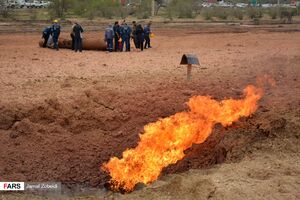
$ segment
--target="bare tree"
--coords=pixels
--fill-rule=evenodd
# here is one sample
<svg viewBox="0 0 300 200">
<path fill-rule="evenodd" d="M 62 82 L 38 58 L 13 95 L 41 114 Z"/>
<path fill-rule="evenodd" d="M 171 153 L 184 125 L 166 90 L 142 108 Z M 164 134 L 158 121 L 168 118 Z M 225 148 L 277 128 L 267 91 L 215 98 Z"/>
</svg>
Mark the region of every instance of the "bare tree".
<svg viewBox="0 0 300 200">
<path fill-rule="evenodd" d="M 157 15 L 159 11 L 159 9 L 163 7 L 167 7 L 167 4 L 171 1 L 169 0 L 155 0 L 155 15 Z"/>
<path fill-rule="evenodd" d="M 49 7 L 52 12 L 53 17 L 57 17 L 60 18 L 64 17 L 66 12 L 68 9 L 71 3 L 71 1 L 69 0 L 52 0 L 52 3 L 50 7 Z"/>
</svg>

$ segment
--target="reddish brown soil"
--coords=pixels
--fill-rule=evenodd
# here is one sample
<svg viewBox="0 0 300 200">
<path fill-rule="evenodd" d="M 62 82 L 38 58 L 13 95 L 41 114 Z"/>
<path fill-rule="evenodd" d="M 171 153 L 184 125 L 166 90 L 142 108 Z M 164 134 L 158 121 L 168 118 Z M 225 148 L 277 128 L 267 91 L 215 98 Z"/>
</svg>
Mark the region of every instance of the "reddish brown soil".
<svg viewBox="0 0 300 200">
<path fill-rule="evenodd" d="M 186 109 L 185 103 L 192 95 L 210 95 L 218 99 L 230 97 L 239 98 L 242 94 L 242 89 L 248 84 L 255 83 L 257 77 L 267 74 L 274 78 L 277 84 L 275 88 L 267 87 L 258 112 L 251 119 L 244 119 L 228 129 L 218 127 L 210 139 L 204 145 L 196 145 L 187 152 L 187 157 L 175 165 L 164 170 L 164 174 L 185 171 L 191 168 L 200 168 L 223 162 L 227 159 L 234 161 L 238 160 L 244 155 L 240 150 L 253 142 L 270 137 L 270 131 L 273 127 L 280 129 L 285 127 L 286 119 L 281 117 L 281 113 L 299 113 L 300 98 L 300 32 L 282 32 L 252 31 L 244 33 L 229 33 L 211 34 L 194 31 L 172 29 L 166 30 L 158 29 L 152 42 L 153 48 L 142 52 L 135 50 L 129 53 L 110 53 L 91 51 L 86 51 L 81 54 L 66 50 L 55 51 L 38 47 L 39 34 L 0 34 L 0 83 L 0 117 L 0 180 L 37 181 L 61 181 L 68 185 L 78 184 L 86 186 L 102 186 L 107 179 L 106 174 L 99 167 L 112 156 L 119 156 L 127 148 L 133 147 L 137 144 L 138 136 L 145 124 Z M 186 67 L 178 65 L 183 53 L 193 53 L 199 56 L 202 68 L 194 68 L 192 82 L 185 82 Z M 84 37 L 95 37 L 100 33 L 89 33 Z"/>
</svg>

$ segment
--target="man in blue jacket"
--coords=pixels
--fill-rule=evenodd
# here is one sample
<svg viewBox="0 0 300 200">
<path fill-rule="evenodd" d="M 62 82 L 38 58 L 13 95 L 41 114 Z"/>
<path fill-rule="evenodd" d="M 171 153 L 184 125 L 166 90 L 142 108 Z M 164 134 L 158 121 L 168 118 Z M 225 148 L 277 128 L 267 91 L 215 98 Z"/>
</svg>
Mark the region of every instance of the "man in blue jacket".
<svg viewBox="0 0 300 200">
<path fill-rule="evenodd" d="M 150 48 L 151 48 L 150 41 L 150 36 L 151 32 L 150 25 L 151 27 L 151 22 L 149 22 L 144 28 L 145 41 L 145 45 L 144 47 L 145 49 Z"/>
<path fill-rule="evenodd" d="M 58 24 L 58 20 L 54 20 L 54 22 L 52 26 L 51 27 L 51 35 L 53 39 L 54 47 L 54 49 L 59 50 L 58 43 L 58 41 L 60 33 L 60 25 Z"/>
<path fill-rule="evenodd" d="M 132 30 L 127 24 L 123 22 L 122 26 L 120 28 L 120 33 L 122 40 L 122 47 L 121 51 L 123 51 L 124 44 L 125 42 L 126 47 L 126 51 L 130 51 L 130 38 Z"/>
<path fill-rule="evenodd" d="M 105 40 L 107 43 L 107 50 L 110 52 L 114 51 L 113 50 L 113 40 L 115 35 L 114 32 L 112 25 L 110 25 L 106 28 L 105 33 Z"/>
<path fill-rule="evenodd" d="M 51 27 L 46 27 L 43 31 L 42 37 L 44 40 L 43 47 L 45 48 L 47 45 L 47 43 L 49 39 L 51 32 Z"/>
</svg>

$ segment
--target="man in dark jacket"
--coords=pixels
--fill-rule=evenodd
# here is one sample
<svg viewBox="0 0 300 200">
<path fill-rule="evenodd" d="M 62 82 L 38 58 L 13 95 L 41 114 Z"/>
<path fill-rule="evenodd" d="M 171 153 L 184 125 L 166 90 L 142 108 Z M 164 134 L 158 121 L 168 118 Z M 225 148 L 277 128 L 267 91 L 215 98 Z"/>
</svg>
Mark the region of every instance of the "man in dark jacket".
<svg viewBox="0 0 300 200">
<path fill-rule="evenodd" d="M 57 50 L 59 50 L 58 43 L 59 36 L 60 34 L 60 30 L 61 28 L 59 24 L 58 25 L 58 20 L 54 20 L 54 22 L 52 26 L 51 27 L 51 35 L 53 39 L 54 47 Z"/>
<path fill-rule="evenodd" d="M 76 53 L 79 49 L 79 52 L 82 52 L 82 37 L 83 29 L 81 25 L 76 22 L 75 23 L 73 27 L 74 41 L 74 49 Z"/>
<path fill-rule="evenodd" d="M 119 47 L 120 31 L 120 28 L 119 23 L 120 22 L 116 21 L 113 27 L 114 35 L 114 49 L 115 51 L 119 51 L 120 50 Z"/>
<path fill-rule="evenodd" d="M 144 43 L 143 45 L 144 41 L 144 30 L 141 24 L 139 24 L 138 26 L 137 24 L 136 30 L 137 38 L 137 42 L 141 51 L 143 51 Z"/>
<path fill-rule="evenodd" d="M 71 36 L 72 44 L 71 49 L 74 50 L 75 50 L 75 39 L 74 30 L 73 30 L 75 26 L 75 23 L 74 23 L 71 29 L 70 38 Z"/>
<path fill-rule="evenodd" d="M 136 28 L 137 26 L 136 21 L 133 21 L 132 24 L 132 36 L 131 36 L 133 40 L 135 47 L 135 48 L 139 48 L 139 46 L 137 42 Z"/>
<path fill-rule="evenodd" d="M 106 28 L 105 33 L 105 40 L 107 43 L 107 50 L 110 52 L 114 51 L 113 50 L 113 42 L 114 36 L 115 38 L 114 31 L 112 25 L 110 25 Z"/>
<path fill-rule="evenodd" d="M 150 36 L 151 32 L 150 25 L 151 27 L 151 22 L 150 22 L 144 27 L 145 39 L 145 44 L 144 48 L 147 49 L 147 48 L 151 48 L 150 41 Z"/>
<path fill-rule="evenodd" d="M 42 37 L 44 40 L 43 47 L 45 48 L 47 45 L 47 43 L 49 39 L 51 32 L 51 27 L 46 27 L 43 31 Z"/>
</svg>

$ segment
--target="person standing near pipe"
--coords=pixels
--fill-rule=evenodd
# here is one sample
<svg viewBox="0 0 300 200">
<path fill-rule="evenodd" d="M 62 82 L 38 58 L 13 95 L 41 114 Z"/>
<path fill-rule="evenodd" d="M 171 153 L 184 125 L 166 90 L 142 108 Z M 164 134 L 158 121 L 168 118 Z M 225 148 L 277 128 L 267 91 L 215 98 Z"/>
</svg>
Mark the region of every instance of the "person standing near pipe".
<svg viewBox="0 0 300 200">
<path fill-rule="evenodd" d="M 82 52 L 82 37 L 83 29 L 81 25 L 78 23 L 76 21 L 73 27 L 74 39 L 74 49 L 76 53 L 79 49 L 79 52 Z"/>
<path fill-rule="evenodd" d="M 44 39 L 43 46 L 41 47 L 45 48 L 47 45 L 51 32 L 51 27 L 47 26 L 49 27 L 46 27 L 43 31 L 42 38 Z"/>
<path fill-rule="evenodd" d="M 144 30 L 141 24 L 138 24 L 136 28 L 137 39 L 138 45 L 141 50 L 142 51 L 143 51 L 144 43 Z"/>
<path fill-rule="evenodd" d="M 114 35 L 114 49 L 116 52 L 120 50 L 119 47 L 120 32 L 120 28 L 119 23 L 120 22 L 116 21 L 113 27 Z"/>
<path fill-rule="evenodd" d="M 136 49 L 140 48 L 139 47 L 137 42 L 136 27 L 137 26 L 136 21 L 133 21 L 132 24 L 132 33 L 131 38 L 132 38 Z"/>
<path fill-rule="evenodd" d="M 60 25 L 58 24 L 58 20 L 54 20 L 54 22 L 52 26 L 51 27 L 51 35 L 53 39 L 54 46 L 54 50 L 55 48 L 58 52 L 59 48 L 58 45 L 58 41 L 60 33 L 60 29 L 61 29 Z"/>
<path fill-rule="evenodd" d="M 121 51 L 123 51 L 124 43 L 126 46 L 126 51 L 130 51 L 130 38 L 132 30 L 131 29 L 124 21 L 122 25 L 120 28 L 120 32 L 122 40 L 122 47 Z"/>
<path fill-rule="evenodd" d="M 75 48 L 75 37 L 73 36 L 75 36 L 74 33 L 73 28 L 74 30 L 75 24 L 75 22 L 72 26 L 70 35 L 72 42 L 72 44 L 71 49 L 74 50 Z"/>
<path fill-rule="evenodd" d="M 113 40 L 115 36 L 114 31 L 112 25 L 110 25 L 106 28 L 105 33 L 105 40 L 107 44 L 107 50 L 110 52 L 114 51 L 113 50 Z"/>
<path fill-rule="evenodd" d="M 150 25 L 151 27 L 151 22 L 150 22 L 144 27 L 145 39 L 145 44 L 144 48 L 147 49 L 147 48 L 151 48 L 150 41 L 150 36 L 151 32 Z"/>
</svg>

